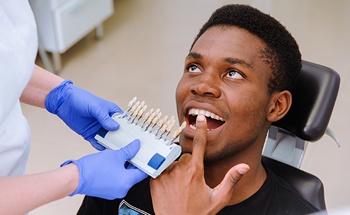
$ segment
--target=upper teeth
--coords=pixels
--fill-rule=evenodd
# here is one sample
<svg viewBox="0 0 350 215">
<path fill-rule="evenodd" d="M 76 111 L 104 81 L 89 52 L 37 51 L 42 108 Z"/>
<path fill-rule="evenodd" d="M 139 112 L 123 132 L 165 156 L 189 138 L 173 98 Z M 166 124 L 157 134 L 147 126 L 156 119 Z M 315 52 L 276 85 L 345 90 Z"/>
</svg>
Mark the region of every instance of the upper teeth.
<svg viewBox="0 0 350 215">
<path fill-rule="evenodd" d="M 199 114 L 203 115 L 207 117 L 209 117 L 216 120 L 225 121 L 223 118 L 215 114 L 205 110 L 196 109 L 192 108 L 193 109 L 190 109 L 188 114 L 191 115 L 199 115 Z"/>
</svg>

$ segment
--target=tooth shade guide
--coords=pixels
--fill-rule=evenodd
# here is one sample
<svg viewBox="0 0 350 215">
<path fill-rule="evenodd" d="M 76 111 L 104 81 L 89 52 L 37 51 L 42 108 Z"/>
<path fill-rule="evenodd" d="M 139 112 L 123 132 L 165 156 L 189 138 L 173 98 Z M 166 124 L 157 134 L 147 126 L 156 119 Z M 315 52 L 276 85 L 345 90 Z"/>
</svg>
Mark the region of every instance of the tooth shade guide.
<svg viewBox="0 0 350 215">
<path fill-rule="evenodd" d="M 121 113 L 116 113 L 111 117 L 120 124 L 120 128 L 115 131 L 109 131 L 106 133 L 96 134 L 95 139 L 102 145 L 109 149 L 116 150 L 124 147 L 132 141 L 136 139 L 139 139 L 141 143 L 140 148 L 136 155 L 128 161 L 152 177 L 155 178 L 171 164 L 174 160 L 180 156 L 181 152 L 181 147 L 173 142 L 181 133 L 185 126 L 181 126 L 174 131 L 171 136 L 172 140 L 167 139 L 176 122 L 174 116 L 170 117 L 166 116 L 162 118 L 162 114 L 160 109 L 155 109 L 147 110 L 147 106 L 143 100 L 143 102 L 137 101 L 135 96 L 128 104 L 127 112 Z"/>
<path fill-rule="evenodd" d="M 137 101 L 137 97 L 134 97 L 128 104 L 128 111 L 126 112 L 127 118 L 126 118 L 130 124 L 133 124 L 143 131 L 152 134 L 157 139 L 162 139 L 167 142 L 167 138 L 171 132 L 176 122 L 175 117 L 171 115 L 170 119 L 167 115 L 162 118 L 162 113 L 159 108 L 147 110 L 147 106 L 144 101 Z M 180 126 L 171 137 L 178 136 L 182 132 L 183 128 L 181 130 Z M 118 117 L 121 118 L 125 117 L 125 114 Z"/>
</svg>

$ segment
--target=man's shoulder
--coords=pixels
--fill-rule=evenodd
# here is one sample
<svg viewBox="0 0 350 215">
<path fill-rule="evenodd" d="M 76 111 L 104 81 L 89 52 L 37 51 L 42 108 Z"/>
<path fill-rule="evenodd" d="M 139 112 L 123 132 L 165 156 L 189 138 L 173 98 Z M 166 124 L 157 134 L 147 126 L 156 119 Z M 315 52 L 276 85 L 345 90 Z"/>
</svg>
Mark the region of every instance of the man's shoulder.
<svg viewBox="0 0 350 215">
<path fill-rule="evenodd" d="M 268 169 L 266 169 L 268 176 L 261 188 L 254 194 L 250 197 L 239 204 L 226 207 L 218 213 L 221 214 L 260 214 L 258 215 L 265 214 L 306 214 L 318 211 L 314 206 L 304 199 L 286 182 L 281 178 L 276 175 Z"/>
<path fill-rule="evenodd" d="M 275 174 L 267 168 L 267 171 L 270 176 L 269 178 L 271 181 L 271 188 L 270 186 L 271 195 L 270 210 L 274 210 L 277 212 L 274 214 L 302 214 L 311 213 L 319 210 L 309 202 L 306 200 L 295 190 L 283 179 Z"/>
</svg>

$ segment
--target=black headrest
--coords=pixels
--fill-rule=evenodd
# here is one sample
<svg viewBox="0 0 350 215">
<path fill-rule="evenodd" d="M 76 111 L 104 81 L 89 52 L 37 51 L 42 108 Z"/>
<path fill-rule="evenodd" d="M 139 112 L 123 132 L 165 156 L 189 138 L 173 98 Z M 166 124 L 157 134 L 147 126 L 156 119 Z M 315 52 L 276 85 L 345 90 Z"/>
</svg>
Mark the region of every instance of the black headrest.
<svg viewBox="0 0 350 215">
<path fill-rule="evenodd" d="M 302 197 L 320 210 L 325 210 L 326 208 L 325 200 L 324 195 L 324 187 L 322 181 L 314 175 L 308 173 L 294 167 L 286 164 L 264 156 L 262 156 L 262 161 L 265 167 L 267 167 L 273 172 L 284 180 Z"/>
<path fill-rule="evenodd" d="M 292 93 L 293 99 L 291 108 L 285 117 L 272 124 L 290 132 L 302 139 L 308 141 L 315 141 L 321 138 L 324 134 L 327 128 L 331 116 L 338 92 L 340 83 L 340 78 L 339 74 L 330 68 L 305 61 L 303 61 L 300 75 L 295 89 Z"/>
</svg>

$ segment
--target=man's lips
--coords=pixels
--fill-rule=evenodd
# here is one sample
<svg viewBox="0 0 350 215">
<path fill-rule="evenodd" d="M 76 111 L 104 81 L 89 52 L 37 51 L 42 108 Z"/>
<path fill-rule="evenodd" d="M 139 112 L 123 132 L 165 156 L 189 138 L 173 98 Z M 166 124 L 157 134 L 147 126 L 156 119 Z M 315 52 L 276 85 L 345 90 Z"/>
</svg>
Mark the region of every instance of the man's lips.
<svg viewBox="0 0 350 215">
<path fill-rule="evenodd" d="M 196 127 L 195 122 L 196 124 L 196 117 L 201 114 L 202 115 L 204 115 L 207 119 L 207 128 L 209 131 L 212 130 L 216 129 L 225 123 L 225 119 L 222 117 L 207 110 L 191 108 L 186 115 L 186 120 L 190 128 L 195 129 Z"/>
</svg>

